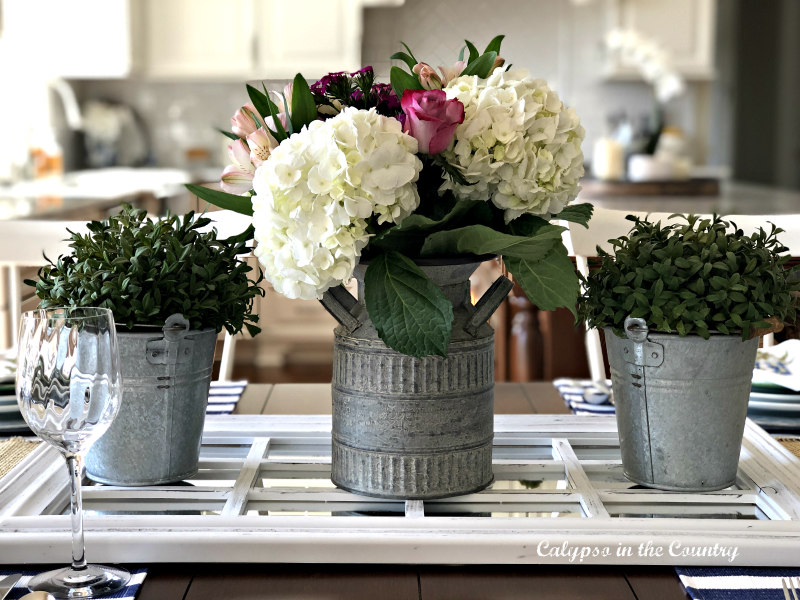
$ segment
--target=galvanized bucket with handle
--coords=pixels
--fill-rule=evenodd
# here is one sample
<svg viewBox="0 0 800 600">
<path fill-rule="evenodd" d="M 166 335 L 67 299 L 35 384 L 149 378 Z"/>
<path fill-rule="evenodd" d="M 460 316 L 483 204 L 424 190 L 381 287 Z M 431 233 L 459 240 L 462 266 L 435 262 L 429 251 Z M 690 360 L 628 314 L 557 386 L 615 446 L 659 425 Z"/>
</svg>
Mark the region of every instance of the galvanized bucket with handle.
<svg viewBox="0 0 800 600">
<path fill-rule="evenodd" d="M 695 335 L 681 337 L 674 334 L 651 333 L 643 319 L 629 318 L 624 323 L 626 338 L 619 337 L 609 328 L 605 329 L 624 472 L 634 482 L 657 489 L 680 491 L 708 491 L 726 488 L 735 483 L 752 377 L 759 338 L 742 341 L 741 336 L 713 335 L 707 340 Z"/>
<path fill-rule="evenodd" d="M 485 488 L 493 481 L 492 464 L 494 366 L 493 330 L 487 321 L 513 286 L 504 275 L 497 279 L 475 306 L 471 303 L 469 278 L 481 262 L 471 260 L 457 264 L 419 264 L 420 268 L 438 285 L 454 306 L 454 319 L 447 357 L 433 356 L 416 358 L 393 351 L 379 339 L 363 302 L 365 265 L 360 264 L 354 273 L 358 282 L 358 302 L 343 288 L 329 290 L 321 302 L 341 324 L 335 331 L 332 391 L 332 481 L 341 488 L 370 496 L 401 499 L 431 499 L 471 493 Z"/>
<path fill-rule="evenodd" d="M 86 457 L 87 475 L 93 480 L 107 484 L 129 486 L 155 485 L 180 481 L 196 474 L 217 335 L 213 329 L 195 331 L 189 330 L 189 323 L 180 313 L 168 317 L 163 327 L 150 333 L 118 332 L 122 370 L 123 388 L 119 412 L 106 433 L 94 443 Z"/>
</svg>

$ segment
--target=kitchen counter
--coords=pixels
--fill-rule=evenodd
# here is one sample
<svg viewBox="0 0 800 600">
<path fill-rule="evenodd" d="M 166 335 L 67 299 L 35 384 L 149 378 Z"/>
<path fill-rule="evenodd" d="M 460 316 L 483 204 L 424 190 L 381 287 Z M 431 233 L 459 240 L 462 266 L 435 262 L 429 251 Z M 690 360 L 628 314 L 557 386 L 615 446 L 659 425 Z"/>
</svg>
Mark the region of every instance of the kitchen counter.
<svg viewBox="0 0 800 600">
<path fill-rule="evenodd" d="M 184 184 L 193 182 L 194 178 L 188 171 L 177 169 L 139 168 L 121 168 L 113 168 L 70 172 L 61 177 L 19 182 L 11 185 L 0 186 L 0 219 L 41 218 L 77 219 L 94 218 L 126 201 L 141 206 L 152 212 L 162 212 L 162 203 L 165 199 L 187 193 L 184 188 Z"/>
<path fill-rule="evenodd" d="M 721 215 L 738 214 L 744 215 L 751 214 L 800 214 L 800 191 L 784 189 L 761 185 L 740 182 L 721 180 L 720 185 L 720 193 L 716 196 L 677 196 L 657 195 L 597 197 L 585 200 L 597 206 L 608 209 L 655 212 L 702 213 L 716 213 Z M 582 201 L 579 194 L 577 202 Z"/>
</svg>

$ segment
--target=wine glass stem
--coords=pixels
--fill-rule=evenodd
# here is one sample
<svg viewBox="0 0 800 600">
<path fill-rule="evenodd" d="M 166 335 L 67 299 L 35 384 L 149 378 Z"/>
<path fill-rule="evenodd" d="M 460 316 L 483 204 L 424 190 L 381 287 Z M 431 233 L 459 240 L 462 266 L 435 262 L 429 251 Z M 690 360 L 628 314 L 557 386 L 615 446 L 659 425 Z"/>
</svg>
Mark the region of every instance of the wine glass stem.
<svg viewBox="0 0 800 600">
<path fill-rule="evenodd" d="M 66 453 L 67 464 L 70 474 L 71 506 L 72 546 L 72 568 L 76 570 L 86 569 L 84 532 L 83 527 L 82 494 L 82 467 L 83 459 L 81 455 L 76 453 Z"/>
</svg>

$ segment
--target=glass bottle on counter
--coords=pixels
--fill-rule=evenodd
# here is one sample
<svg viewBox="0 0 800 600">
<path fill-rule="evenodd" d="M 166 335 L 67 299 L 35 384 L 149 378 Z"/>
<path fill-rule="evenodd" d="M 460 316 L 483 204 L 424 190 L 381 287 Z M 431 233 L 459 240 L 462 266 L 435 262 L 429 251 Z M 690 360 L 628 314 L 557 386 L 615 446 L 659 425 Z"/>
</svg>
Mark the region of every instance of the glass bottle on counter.
<svg viewBox="0 0 800 600">
<path fill-rule="evenodd" d="M 58 177 L 62 176 L 64 172 L 63 159 L 63 151 L 52 130 L 42 128 L 33 131 L 30 141 L 30 154 L 32 171 L 31 175 L 33 179 L 40 179 L 48 177 Z"/>
</svg>

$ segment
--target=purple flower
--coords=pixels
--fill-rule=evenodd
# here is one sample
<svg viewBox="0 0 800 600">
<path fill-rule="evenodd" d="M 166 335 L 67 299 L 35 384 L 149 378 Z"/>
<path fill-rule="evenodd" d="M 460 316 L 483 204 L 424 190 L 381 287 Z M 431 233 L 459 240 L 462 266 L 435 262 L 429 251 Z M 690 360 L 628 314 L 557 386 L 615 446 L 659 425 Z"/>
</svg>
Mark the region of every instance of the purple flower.
<svg viewBox="0 0 800 600">
<path fill-rule="evenodd" d="M 384 83 L 378 83 L 373 85 L 372 92 L 376 99 L 376 108 L 379 113 L 388 116 L 396 116 L 403 113 L 401 111 L 400 100 L 396 95 L 391 85 Z"/>
<path fill-rule="evenodd" d="M 373 74 L 373 70 L 372 66 L 367 66 L 355 72 L 350 73 L 351 78 L 352 77 L 356 77 L 360 75 L 371 75 Z"/>
<path fill-rule="evenodd" d="M 310 88 L 312 92 L 318 95 L 323 96 L 327 94 L 332 83 L 339 83 L 349 75 L 345 72 L 334 72 L 326 75 L 312 85 Z"/>
</svg>

